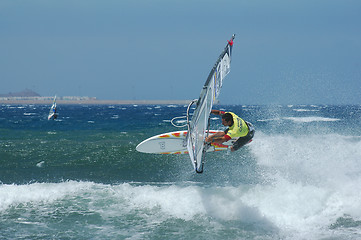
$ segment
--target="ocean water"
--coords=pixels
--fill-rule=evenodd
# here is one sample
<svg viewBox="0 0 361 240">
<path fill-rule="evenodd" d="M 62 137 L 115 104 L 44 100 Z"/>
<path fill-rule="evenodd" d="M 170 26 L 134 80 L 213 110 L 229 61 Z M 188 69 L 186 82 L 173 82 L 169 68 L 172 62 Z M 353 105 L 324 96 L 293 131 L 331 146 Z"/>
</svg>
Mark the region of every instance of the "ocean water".
<svg viewBox="0 0 361 240">
<path fill-rule="evenodd" d="M 361 106 L 290 105 L 286 106 L 228 106 L 218 105 L 214 107 L 234 112 L 255 125 L 256 133 L 253 142 L 234 153 L 224 152 L 208 153 L 203 174 L 196 174 L 187 155 L 156 155 L 140 153 L 134 150 L 137 144 L 148 137 L 165 132 L 178 130 L 169 123 L 174 116 L 184 115 L 187 106 L 169 105 L 127 106 L 59 105 L 59 119 L 48 122 L 47 115 L 50 106 L 32 105 L 0 105 L 0 239 L 221 239 L 361 239 Z M 223 129 L 219 118 L 212 116 L 211 129 Z"/>
</svg>

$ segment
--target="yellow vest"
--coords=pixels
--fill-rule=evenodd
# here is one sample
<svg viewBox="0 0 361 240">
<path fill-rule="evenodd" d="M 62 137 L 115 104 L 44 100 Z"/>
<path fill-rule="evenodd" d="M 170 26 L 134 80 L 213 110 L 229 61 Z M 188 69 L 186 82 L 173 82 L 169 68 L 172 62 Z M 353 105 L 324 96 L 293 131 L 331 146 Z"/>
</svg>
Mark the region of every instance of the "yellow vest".
<svg viewBox="0 0 361 240">
<path fill-rule="evenodd" d="M 227 135 L 232 138 L 239 137 L 243 137 L 247 135 L 249 131 L 248 127 L 245 121 L 232 112 L 227 112 L 230 113 L 232 115 L 234 124 L 231 126 L 229 128 Z"/>
</svg>

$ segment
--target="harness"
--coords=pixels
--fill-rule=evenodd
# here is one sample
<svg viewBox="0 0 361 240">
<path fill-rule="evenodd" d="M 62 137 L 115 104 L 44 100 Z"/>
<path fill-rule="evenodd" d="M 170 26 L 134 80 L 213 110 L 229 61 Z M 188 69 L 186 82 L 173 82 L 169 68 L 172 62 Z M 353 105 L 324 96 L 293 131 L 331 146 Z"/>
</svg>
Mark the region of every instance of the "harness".
<svg viewBox="0 0 361 240">
<path fill-rule="evenodd" d="M 228 128 L 227 135 L 232 138 L 237 137 L 243 137 L 247 135 L 249 133 L 250 129 L 249 125 L 241 118 L 232 112 L 227 112 L 230 113 L 232 115 L 233 119 L 233 125 Z"/>
</svg>

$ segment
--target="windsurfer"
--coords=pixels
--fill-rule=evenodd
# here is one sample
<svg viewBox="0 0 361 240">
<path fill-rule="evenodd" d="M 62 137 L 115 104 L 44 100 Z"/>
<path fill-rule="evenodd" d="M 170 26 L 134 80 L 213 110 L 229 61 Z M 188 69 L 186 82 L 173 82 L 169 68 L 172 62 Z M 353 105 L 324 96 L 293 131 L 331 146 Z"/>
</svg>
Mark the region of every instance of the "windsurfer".
<svg viewBox="0 0 361 240">
<path fill-rule="evenodd" d="M 53 119 L 56 119 L 58 114 L 57 115 L 56 107 L 56 105 L 53 110 Z"/>
<path fill-rule="evenodd" d="M 237 150 L 242 147 L 246 144 L 252 141 L 253 135 L 254 137 L 255 130 L 252 124 L 243 120 L 242 118 L 238 117 L 235 113 L 231 112 L 226 112 L 218 110 L 211 110 L 212 115 L 213 114 L 222 116 L 222 124 L 228 128 L 223 132 L 219 132 L 208 137 L 204 140 L 208 143 L 215 143 L 220 144 L 229 140 L 233 138 L 238 138 L 236 142 L 230 147 L 232 152 Z"/>
</svg>

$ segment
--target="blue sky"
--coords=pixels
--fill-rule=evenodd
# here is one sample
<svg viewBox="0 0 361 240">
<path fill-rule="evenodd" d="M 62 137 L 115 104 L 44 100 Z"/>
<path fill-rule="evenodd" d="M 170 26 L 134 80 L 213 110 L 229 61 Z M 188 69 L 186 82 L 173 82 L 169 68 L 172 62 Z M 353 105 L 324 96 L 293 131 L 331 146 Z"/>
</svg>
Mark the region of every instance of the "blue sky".
<svg viewBox="0 0 361 240">
<path fill-rule="evenodd" d="M 228 104 L 361 104 L 361 1 L 353 0 L 177 0 L 34 0 L 1 0 L 0 5 L 0 93 L 15 92 L 28 88 L 44 96 L 70 96 L 75 95 L 96 97 L 100 99 L 152 99 L 192 99 L 197 98 L 212 66 L 232 34 L 236 33 L 231 70 L 224 82 L 219 103 Z"/>
</svg>

